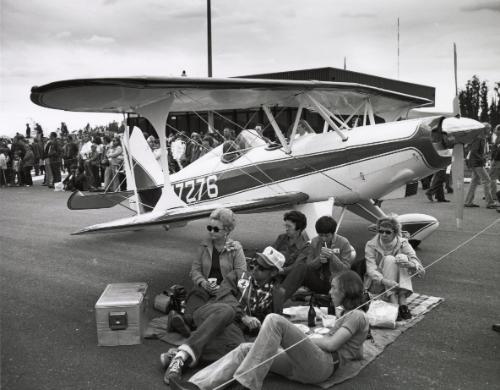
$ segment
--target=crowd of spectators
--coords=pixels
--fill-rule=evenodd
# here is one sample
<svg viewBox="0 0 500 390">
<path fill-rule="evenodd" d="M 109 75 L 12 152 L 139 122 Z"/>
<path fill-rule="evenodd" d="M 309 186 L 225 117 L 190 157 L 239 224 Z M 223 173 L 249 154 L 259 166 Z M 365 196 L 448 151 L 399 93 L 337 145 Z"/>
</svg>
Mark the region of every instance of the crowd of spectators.
<svg viewBox="0 0 500 390">
<path fill-rule="evenodd" d="M 33 132 L 27 123 L 26 130 L 26 136 L 18 133 L 12 138 L 0 138 L 0 186 L 4 187 L 23 186 L 29 187 L 33 185 L 33 175 L 38 176 L 43 175 L 42 185 L 53 189 L 57 184 L 63 189 L 71 191 L 103 190 L 116 191 L 126 188 L 125 175 L 122 168 L 123 154 L 119 137 L 116 133 L 87 129 L 69 134 L 66 124 L 62 123 L 58 133 L 52 132 L 46 138 L 40 125 L 36 124 Z"/>
<path fill-rule="evenodd" d="M 402 230 L 397 218 L 390 216 L 378 219 L 376 235 L 366 243 L 364 258 L 357 261 L 356 251 L 347 238 L 337 234 L 337 222 L 330 216 L 324 216 L 315 221 L 316 236 L 311 241 L 305 232 L 307 217 L 297 210 L 284 213 L 284 233 L 278 236 L 274 244 L 257 253 L 253 259 L 245 258 L 241 243 L 229 238 L 236 226 L 235 216 L 230 209 L 215 209 L 210 216 L 206 227 L 208 236 L 201 242 L 193 261 L 190 274 L 194 288 L 187 294 L 184 313 L 172 308 L 168 314 L 168 329 L 181 334 L 185 338 L 182 344 L 161 354 L 160 360 L 165 369 L 164 381 L 174 389 L 212 389 L 234 378 L 245 388 L 260 389 L 269 370 L 293 380 L 312 384 L 324 381 L 340 366 L 363 357 L 363 343 L 369 332 L 368 320 L 362 307 L 366 300 L 365 290 L 398 306 L 398 320 L 407 320 L 413 318 L 405 299 L 413 292 L 412 277 L 424 275 L 425 270 Z M 284 305 L 300 290 L 322 300 L 337 317 L 337 321 L 329 336 L 319 339 L 310 339 L 283 316 Z M 213 363 L 190 378 L 189 383 L 181 380 L 185 366 L 195 367 L 202 361 Z M 275 357 L 279 364 L 265 362 L 283 348 L 294 345 L 301 339 L 309 340 Z M 245 333 L 257 337 L 254 343 L 247 343 Z M 357 267 L 356 262 L 363 262 L 365 267 Z"/>
</svg>

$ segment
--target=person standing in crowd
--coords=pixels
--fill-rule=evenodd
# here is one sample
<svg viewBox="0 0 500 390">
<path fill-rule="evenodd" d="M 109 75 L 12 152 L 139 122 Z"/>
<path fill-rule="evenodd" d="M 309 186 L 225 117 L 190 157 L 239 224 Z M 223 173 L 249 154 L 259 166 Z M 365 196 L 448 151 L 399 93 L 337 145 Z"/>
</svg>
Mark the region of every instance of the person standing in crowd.
<svg viewBox="0 0 500 390">
<path fill-rule="evenodd" d="M 100 187 L 99 168 L 100 161 L 101 157 L 97 150 L 97 145 L 93 143 L 91 146 L 91 150 L 86 161 L 85 160 L 84 167 L 85 173 L 88 178 L 88 181 L 93 189 Z"/>
<path fill-rule="evenodd" d="M 486 201 L 486 208 L 491 209 L 496 209 L 497 205 L 491 193 L 490 185 L 491 181 L 489 176 L 485 168 L 486 158 L 485 159 L 486 138 L 488 137 L 490 128 L 489 125 L 472 141 L 470 148 L 469 164 L 472 171 L 472 176 L 469 188 L 464 203 L 464 207 L 479 207 L 479 205 L 473 203 L 475 195 L 476 189 L 479 183 L 483 183 L 484 194 Z"/>
<path fill-rule="evenodd" d="M 60 182 L 61 180 L 60 155 L 61 156 L 60 146 L 57 140 L 57 135 L 55 132 L 51 132 L 50 135 L 49 140 L 45 146 L 44 153 L 45 162 L 46 178 L 45 182 L 49 188 L 54 188 L 54 183 Z"/>
<path fill-rule="evenodd" d="M 90 153 L 91 153 L 91 149 L 92 143 L 90 137 L 88 133 L 83 133 L 82 138 L 82 143 L 80 148 L 79 155 L 80 160 L 84 163 L 88 158 Z"/>
<path fill-rule="evenodd" d="M 43 146 L 42 141 L 37 138 L 35 138 L 31 146 L 34 154 L 34 164 L 35 176 L 37 176 L 40 174 L 44 174 L 43 164 L 41 165 L 42 160 L 43 162 Z"/>
<path fill-rule="evenodd" d="M 214 141 L 212 137 L 208 135 L 206 135 L 203 137 L 202 144 L 199 156 L 200 157 L 204 155 L 214 148 Z"/>
<path fill-rule="evenodd" d="M 78 146 L 74 140 L 72 135 L 68 135 L 65 143 L 63 147 L 63 159 L 65 171 L 69 173 L 71 165 L 77 164 L 78 154 Z"/>
<path fill-rule="evenodd" d="M 22 161 L 21 154 L 20 150 L 16 150 L 13 154 L 12 167 L 12 179 L 11 184 L 14 185 L 20 186 L 23 184 L 22 179 Z"/>
<path fill-rule="evenodd" d="M 106 168 L 105 175 L 105 182 L 104 186 L 106 191 L 111 191 L 115 192 L 120 190 L 120 183 L 118 175 L 118 172 L 123 161 L 122 149 L 119 137 L 114 137 L 111 142 L 111 146 L 107 149 L 106 156 L 109 162 L 109 166 Z"/>
<path fill-rule="evenodd" d="M 31 138 L 31 129 L 29 124 L 27 122 L 26 125 L 26 129 L 25 134 L 26 132 L 26 138 L 29 138 L 27 139 Z"/>
<path fill-rule="evenodd" d="M 365 246 L 366 273 L 365 280 L 365 288 L 370 292 L 374 294 L 380 294 L 386 291 L 386 295 L 391 302 L 399 306 L 398 319 L 407 320 L 413 318 L 406 304 L 406 298 L 413 292 L 412 285 L 411 276 L 415 274 L 422 276 L 425 274 L 425 270 L 413 249 L 406 238 L 402 237 L 401 225 L 396 217 L 381 217 L 377 222 L 377 233 Z"/>
<path fill-rule="evenodd" d="M 347 271 L 334 278 L 331 283 L 330 296 L 335 305 L 344 307 L 345 312 L 337 321 L 328 335 L 317 338 L 310 338 L 292 323 L 280 315 L 270 314 L 266 317 L 254 343 L 243 343 L 220 359 L 196 373 L 186 382 L 174 377 L 170 382 L 170 389 L 175 390 L 207 390 L 217 388 L 232 380 L 245 389 L 258 390 L 262 389 L 264 380 L 270 371 L 291 380 L 306 384 L 318 384 L 330 378 L 339 368 L 351 361 L 363 359 L 363 345 L 369 331 L 369 322 L 364 312 L 357 308 L 363 304 L 364 298 L 363 284 L 361 278 L 354 271 Z"/>
<path fill-rule="evenodd" d="M 5 142 L 3 141 L 4 140 L 0 141 L 0 187 L 4 187 L 8 185 L 10 182 L 9 174 L 8 169 L 8 164 L 10 161 L 10 150 Z"/>
<path fill-rule="evenodd" d="M 43 130 L 40 124 L 38 123 L 36 123 L 34 128 L 36 132 L 36 137 L 41 141 L 43 139 L 44 135 Z"/>
<path fill-rule="evenodd" d="M 29 187 L 33 185 L 32 177 L 31 175 L 31 171 L 33 168 L 35 162 L 35 158 L 34 153 L 32 147 L 28 144 L 25 155 L 22 161 L 22 172 L 23 182 L 26 187 Z"/>
<path fill-rule="evenodd" d="M 500 179 L 500 125 L 497 125 L 495 128 L 496 139 L 495 139 L 491 149 L 491 166 L 489 172 L 490 179 L 491 181 L 490 186 L 490 190 L 491 196 L 494 200 L 497 196 L 497 185 L 496 183 L 497 179 Z"/>
<path fill-rule="evenodd" d="M 436 172 L 432 177 L 429 189 L 425 193 L 427 197 L 431 202 L 434 200 L 433 197 L 434 195 L 437 201 L 438 202 L 450 202 L 445 198 L 444 191 L 444 185 L 446 185 L 447 178 L 446 169 L 443 169 Z"/>
<path fill-rule="evenodd" d="M 226 127 L 226 128 L 223 129 L 223 135 L 224 141 L 234 141 L 236 137 L 234 130 Z"/>
<path fill-rule="evenodd" d="M 197 132 L 193 132 L 191 135 L 191 139 L 189 145 L 189 154 L 187 148 L 186 153 L 186 157 L 187 165 L 195 161 L 201 156 L 202 148 L 202 141 L 201 137 Z"/>
<path fill-rule="evenodd" d="M 176 164 L 175 171 L 176 172 L 183 168 L 182 162 L 184 159 L 186 148 L 186 144 L 184 140 L 185 133 L 180 131 L 175 137 L 171 144 L 171 151 L 173 160 Z"/>
</svg>

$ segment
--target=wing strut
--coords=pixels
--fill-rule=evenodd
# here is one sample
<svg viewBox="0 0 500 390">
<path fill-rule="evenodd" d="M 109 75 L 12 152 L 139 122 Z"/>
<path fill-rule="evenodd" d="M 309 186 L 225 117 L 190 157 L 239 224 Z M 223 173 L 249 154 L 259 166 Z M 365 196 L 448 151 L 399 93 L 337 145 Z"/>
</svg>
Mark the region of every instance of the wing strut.
<svg viewBox="0 0 500 390">
<path fill-rule="evenodd" d="M 291 150 L 289 145 L 284 136 L 272 113 L 267 105 L 262 105 L 262 107 L 270 122 L 276 134 L 280 141 L 283 146 L 285 153 L 290 154 Z"/>
<path fill-rule="evenodd" d="M 321 116 L 332 128 L 341 138 L 344 142 L 348 140 L 348 138 L 340 129 L 335 123 L 332 119 L 330 114 L 331 114 L 326 108 L 313 98 L 310 94 L 306 94 L 306 95 L 315 108 Z"/>
<path fill-rule="evenodd" d="M 174 193 L 171 185 L 168 167 L 166 140 L 166 133 L 165 129 L 170 109 L 174 100 L 174 94 L 170 94 L 163 99 L 140 107 L 136 107 L 135 111 L 148 119 L 155 129 L 159 137 L 161 150 L 161 162 L 164 178 L 164 185 L 162 191 L 162 195 L 155 207 L 154 211 L 162 211 L 175 207 L 183 207 L 187 205 Z"/>
</svg>

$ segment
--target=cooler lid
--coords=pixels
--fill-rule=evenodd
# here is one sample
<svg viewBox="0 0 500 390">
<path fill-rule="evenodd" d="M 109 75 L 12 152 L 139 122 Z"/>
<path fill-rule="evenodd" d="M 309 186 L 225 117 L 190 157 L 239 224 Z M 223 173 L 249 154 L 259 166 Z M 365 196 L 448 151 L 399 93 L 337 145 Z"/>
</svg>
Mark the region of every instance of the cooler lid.
<svg viewBox="0 0 500 390">
<path fill-rule="evenodd" d="M 111 307 L 120 306 L 132 306 L 141 302 L 147 289 L 147 283 L 117 283 L 107 285 L 107 286 L 94 306 L 97 308 Z"/>
</svg>

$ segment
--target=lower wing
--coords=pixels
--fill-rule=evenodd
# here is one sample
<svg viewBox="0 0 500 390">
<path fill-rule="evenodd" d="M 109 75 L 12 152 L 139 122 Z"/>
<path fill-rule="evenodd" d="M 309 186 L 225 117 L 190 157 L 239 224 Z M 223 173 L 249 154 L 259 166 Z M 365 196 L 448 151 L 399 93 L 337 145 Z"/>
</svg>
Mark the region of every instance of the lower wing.
<svg viewBox="0 0 500 390">
<path fill-rule="evenodd" d="M 217 208 L 223 207 L 231 209 L 235 212 L 260 212 L 289 206 L 307 201 L 309 195 L 299 192 L 289 192 L 263 198 L 230 203 L 212 203 L 205 205 L 199 205 L 171 208 L 165 211 L 160 211 L 154 210 L 150 212 L 109 222 L 93 225 L 73 233 L 75 235 L 88 233 L 105 232 L 111 232 L 129 230 L 135 230 L 146 227 L 156 225 L 164 225 L 177 224 L 194 220 L 209 216 L 212 211 Z"/>
</svg>

